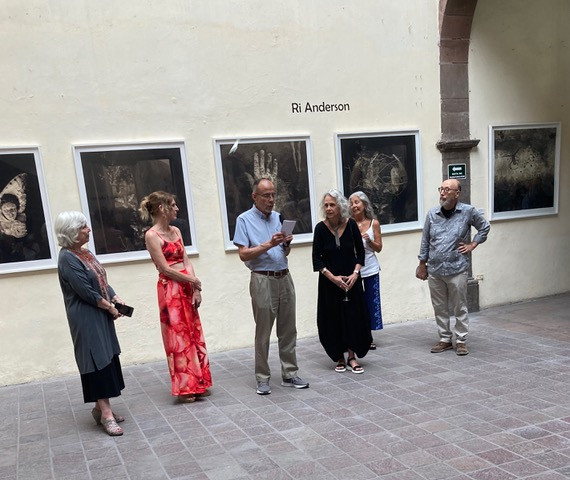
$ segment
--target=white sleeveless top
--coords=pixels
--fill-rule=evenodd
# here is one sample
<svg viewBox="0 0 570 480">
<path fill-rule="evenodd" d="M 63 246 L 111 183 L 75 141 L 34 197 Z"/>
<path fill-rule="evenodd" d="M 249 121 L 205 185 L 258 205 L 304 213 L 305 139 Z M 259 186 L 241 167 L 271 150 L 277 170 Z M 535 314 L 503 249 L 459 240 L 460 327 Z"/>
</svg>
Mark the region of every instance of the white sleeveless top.
<svg viewBox="0 0 570 480">
<path fill-rule="evenodd" d="M 379 263 L 376 256 L 374 250 L 370 247 L 369 242 L 363 240 L 364 247 L 365 253 L 365 265 L 361 268 L 360 273 L 362 278 L 368 277 L 379 273 L 380 269 Z M 374 235 L 372 226 L 374 221 L 372 221 L 369 228 L 366 232 L 371 240 L 374 241 Z"/>
</svg>

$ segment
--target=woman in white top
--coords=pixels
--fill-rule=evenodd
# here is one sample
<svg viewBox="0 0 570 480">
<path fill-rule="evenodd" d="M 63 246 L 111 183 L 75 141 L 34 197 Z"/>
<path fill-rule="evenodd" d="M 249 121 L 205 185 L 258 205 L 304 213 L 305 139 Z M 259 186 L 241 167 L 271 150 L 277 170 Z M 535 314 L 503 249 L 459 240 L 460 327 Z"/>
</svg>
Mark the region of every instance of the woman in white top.
<svg viewBox="0 0 570 480">
<path fill-rule="evenodd" d="M 370 200 L 363 191 L 358 191 L 349 196 L 351 216 L 356 222 L 361 233 L 365 251 L 365 263 L 360 272 L 364 285 L 365 297 L 369 312 L 371 324 L 371 330 L 379 330 L 383 329 L 380 295 L 380 281 L 379 276 L 380 266 L 375 254 L 382 250 L 382 239 L 380 225 L 379 221 L 375 217 Z M 373 342 L 369 349 L 376 349 L 376 344 Z"/>
</svg>

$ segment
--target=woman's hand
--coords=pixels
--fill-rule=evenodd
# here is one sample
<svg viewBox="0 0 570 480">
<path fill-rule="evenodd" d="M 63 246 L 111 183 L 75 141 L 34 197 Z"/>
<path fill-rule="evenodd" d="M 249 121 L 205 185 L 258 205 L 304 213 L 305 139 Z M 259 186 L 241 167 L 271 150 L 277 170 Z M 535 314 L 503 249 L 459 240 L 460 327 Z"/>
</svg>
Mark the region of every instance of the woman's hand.
<svg viewBox="0 0 570 480">
<path fill-rule="evenodd" d="M 202 285 L 200 280 L 196 277 L 194 277 L 190 276 L 190 280 L 189 282 L 193 285 L 195 292 L 196 290 L 201 291 L 202 289 Z"/>
<path fill-rule="evenodd" d="M 193 293 L 192 300 L 192 304 L 196 310 L 197 309 L 198 309 L 202 302 L 201 291 L 195 289 Z"/>
<path fill-rule="evenodd" d="M 362 234 L 362 239 L 364 243 L 366 243 L 370 241 L 370 236 L 369 238 L 368 232 L 367 234 L 366 232 Z"/>
<path fill-rule="evenodd" d="M 109 314 L 114 320 L 122 316 L 124 315 L 120 314 L 118 310 L 113 306 L 108 309 Z"/>
<path fill-rule="evenodd" d="M 354 272 L 349 276 L 345 276 L 343 277 L 345 285 L 346 285 L 346 290 L 350 290 L 354 285 L 355 284 L 357 279 L 358 279 L 358 274 Z"/>
<path fill-rule="evenodd" d="M 336 286 L 344 291 L 348 290 L 349 288 L 345 281 L 346 277 L 333 275 L 330 279 L 330 281 L 336 285 Z"/>
</svg>

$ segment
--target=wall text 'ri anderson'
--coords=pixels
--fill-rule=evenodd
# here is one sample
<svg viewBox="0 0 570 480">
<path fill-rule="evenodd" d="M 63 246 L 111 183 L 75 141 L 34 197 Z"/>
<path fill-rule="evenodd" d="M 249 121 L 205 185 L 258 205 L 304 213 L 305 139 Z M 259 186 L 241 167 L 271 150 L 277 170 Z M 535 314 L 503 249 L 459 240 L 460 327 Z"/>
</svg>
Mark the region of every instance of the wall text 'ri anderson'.
<svg viewBox="0 0 570 480">
<path fill-rule="evenodd" d="M 350 111 L 350 103 L 337 103 L 331 104 L 323 102 L 316 104 L 311 104 L 310 102 L 306 102 L 304 105 L 301 103 L 291 103 L 291 113 L 310 113 L 333 112 L 341 112 Z"/>
</svg>

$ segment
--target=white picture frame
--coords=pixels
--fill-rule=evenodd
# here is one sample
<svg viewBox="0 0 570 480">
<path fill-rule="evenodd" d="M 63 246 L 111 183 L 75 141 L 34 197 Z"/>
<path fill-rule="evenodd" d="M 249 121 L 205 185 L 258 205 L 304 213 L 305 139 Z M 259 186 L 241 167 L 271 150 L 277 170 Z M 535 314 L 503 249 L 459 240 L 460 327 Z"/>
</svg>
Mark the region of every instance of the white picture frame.
<svg viewBox="0 0 570 480">
<path fill-rule="evenodd" d="M 381 225 L 382 233 L 388 233 L 422 229 L 422 196 L 420 134 L 419 130 L 402 130 L 399 131 L 336 133 L 335 138 L 339 189 L 347 197 L 356 191 L 363 191 L 369 198 Z"/>
<path fill-rule="evenodd" d="M 489 193 L 491 220 L 499 220 L 541 216 L 558 214 L 561 124 L 556 122 L 544 123 L 489 125 L 489 145 L 490 177 Z"/>
<path fill-rule="evenodd" d="M 316 209 L 314 203 L 312 152 L 310 137 L 306 135 L 288 136 L 214 138 L 213 143 L 217 169 L 218 187 L 222 218 L 225 251 L 238 250 L 232 241 L 237 217 L 243 212 L 250 209 L 253 205 L 252 192 L 252 184 L 257 177 L 268 177 L 274 181 L 277 195 L 274 210 L 280 213 L 284 219 L 297 220 L 293 234 L 293 244 L 312 242 L 313 228 L 316 222 Z"/>
<path fill-rule="evenodd" d="M 0 274 L 14 273 L 54 268 L 57 264 L 57 252 L 42 164 L 39 146 L 13 147 L 0 148 Z"/>
<path fill-rule="evenodd" d="M 181 229 L 187 254 L 198 254 L 197 238 L 194 221 L 193 206 L 185 145 L 183 141 L 159 141 L 105 144 L 90 144 L 72 145 L 83 214 L 89 219 L 92 232 L 89 243 L 90 250 L 95 253 L 102 263 L 122 262 L 150 258 L 144 243 L 144 232 L 152 225 L 144 223 L 138 211 L 140 203 L 144 197 L 154 191 L 162 190 L 175 195 L 179 209 L 176 225 Z"/>
</svg>

